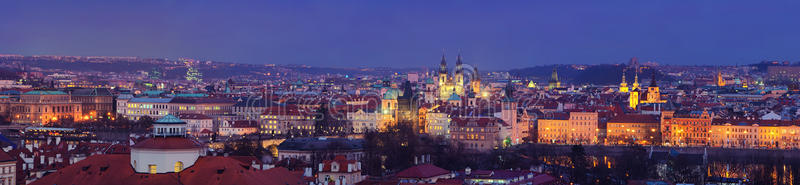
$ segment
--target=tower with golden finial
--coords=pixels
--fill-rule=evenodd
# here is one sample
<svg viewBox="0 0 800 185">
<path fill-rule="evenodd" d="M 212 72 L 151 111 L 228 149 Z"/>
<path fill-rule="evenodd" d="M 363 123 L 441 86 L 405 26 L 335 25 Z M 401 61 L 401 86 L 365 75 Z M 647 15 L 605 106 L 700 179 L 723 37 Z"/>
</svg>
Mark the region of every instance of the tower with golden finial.
<svg viewBox="0 0 800 185">
<path fill-rule="evenodd" d="M 636 70 L 635 79 L 632 89 L 630 90 L 629 97 L 629 107 L 635 109 L 636 109 L 639 103 L 640 90 L 638 80 L 638 69 Z"/>
<path fill-rule="evenodd" d="M 628 85 L 626 81 L 625 73 L 625 69 L 623 69 L 622 74 L 622 79 L 620 85 L 619 92 L 628 92 L 629 90 L 627 85 Z"/>
</svg>

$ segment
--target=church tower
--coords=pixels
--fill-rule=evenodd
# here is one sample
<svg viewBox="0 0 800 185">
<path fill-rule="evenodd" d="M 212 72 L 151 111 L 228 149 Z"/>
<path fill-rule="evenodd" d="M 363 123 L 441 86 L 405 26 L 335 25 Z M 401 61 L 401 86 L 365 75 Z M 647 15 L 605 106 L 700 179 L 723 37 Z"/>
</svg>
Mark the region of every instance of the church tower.
<svg viewBox="0 0 800 185">
<path fill-rule="evenodd" d="M 558 78 L 557 71 L 557 67 L 555 67 L 554 66 L 553 71 L 551 75 L 551 78 L 549 82 L 549 86 L 548 86 L 550 89 L 559 88 L 561 87 L 561 84 Z"/>
<path fill-rule="evenodd" d="M 448 74 L 447 74 L 448 72 L 446 63 L 446 59 L 444 51 L 443 51 L 441 59 L 440 67 L 438 75 L 439 75 L 439 84 L 437 84 L 441 87 L 445 86 L 447 82 Z"/>
<path fill-rule="evenodd" d="M 634 81 L 632 89 L 630 90 L 629 97 L 629 107 L 635 109 L 636 109 L 639 103 L 640 90 L 638 80 L 638 69 L 637 72 L 635 75 L 635 81 Z"/>
<path fill-rule="evenodd" d="M 477 67 L 474 67 L 474 71 L 473 76 L 470 83 L 471 83 L 472 90 L 473 92 L 476 96 L 480 96 L 481 95 L 480 88 L 481 81 L 480 76 L 480 74 Z"/>
<path fill-rule="evenodd" d="M 721 71 L 718 70 L 717 72 L 718 72 L 716 76 L 716 80 L 717 86 L 721 87 L 726 86 L 725 80 L 724 79 L 721 74 Z"/>
<path fill-rule="evenodd" d="M 656 82 L 656 79 L 655 70 L 654 70 L 652 75 L 651 82 L 650 86 L 648 87 L 647 98 L 647 102 L 652 103 L 661 103 L 660 90 Z"/>
<path fill-rule="evenodd" d="M 513 92 L 514 90 L 510 78 L 505 90 L 505 96 L 502 101 L 501 119 L 506 123 L 512 126 L 510 139 L 511 139 L 512 143 L 516 144 L 522 142 L 523 134 L 524 131 L 527 131 L 527 128 L 523 128 L 523 126 L 517 122 L 517 103 L 513 96 Z"/>
<path fill-rule="evenodd" d="M 455 85 L 458 87 L 464 87 L 465 80 L 464 77 L 463 69 L 462 64 L 463 64 L 462 60 L 462 56 L 460 50 L 459 53 L 457 57 L 455 72 L 455 78 L 454 76 Z M 457 93 L 461 95 L 464 93 L 457 91 Z"/>
<path fill-rule="evenodd" d="M 626 81 L 625 73 L 625 69 L 623 69 L 622 74 L 622 80 L 621 80 L 619 92 L 628 92 L 629 90 Z"/>
</svg>

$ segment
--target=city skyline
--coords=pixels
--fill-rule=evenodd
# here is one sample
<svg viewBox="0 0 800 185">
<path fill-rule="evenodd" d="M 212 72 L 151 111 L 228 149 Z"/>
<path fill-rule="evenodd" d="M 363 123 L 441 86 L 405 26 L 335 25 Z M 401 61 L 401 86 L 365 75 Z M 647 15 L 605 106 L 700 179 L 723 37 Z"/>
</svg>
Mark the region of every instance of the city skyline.
<svg viewBox="0 0 800 185">
<path fill-rule="evenodd" d="M 624 63 L 631 57 L 638 57 L 642 62 L 653 61 L 665 64 L 685 65 L 690 64 L 729 65 L 756 63 L 763 60 L 798 61 L 797 47 L 786 44 L 800 41 L 800 37 L 791 33 L 799 26 L 791 24 L 792 17 L 799 17 L 800 13 L 791 11 L 792 2 L 768 3 L 729 2 L 726 6 L 699 2 L 676 2 L 638 3 L 624 2 L 601 3 L 507 2 L 503 4 L 451 1 L 401 3 L 397 2 L 264 2 L 241 4 L 194 3 L 177 1 L 156 3 L 96 2 L 4 2 L 0 9 L 0 20 L 6 24 L 0 31 L 0 53 L 28 55 L 133 56 L 148 58 L 182 57 L 225 62 L 260 64 L 304 64 L 323 67 L 436 67 L 429 64 L 438 60 L 444 47 L 449 61 L 454 61 L 459 49 L 463 50 L 464 62 L 488 70 L 519 68 L 551 64 L 597 64 Z"/>
</svg>

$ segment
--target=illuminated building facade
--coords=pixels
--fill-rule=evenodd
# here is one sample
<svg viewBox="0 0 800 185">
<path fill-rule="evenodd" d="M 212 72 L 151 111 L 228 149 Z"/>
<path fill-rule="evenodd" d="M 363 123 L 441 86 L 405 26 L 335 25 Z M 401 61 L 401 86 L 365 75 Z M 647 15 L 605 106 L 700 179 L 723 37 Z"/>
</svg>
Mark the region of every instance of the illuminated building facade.
<svg viewBox="0 0 800 185">
<path fill-rule="evenodd" d="M 189 135 L 196 136 L 209 135 L 207 134 L 213 133 L 214 128 L 213 125 L 213 118 L 202 114 L 191 114 L 188 113 L 179 115 L 179 118 L 187 123 L 187 131 Z"/>
<path fill-rule="evenodd" d="M 657 115 L 637 114 L 628 114 L 626 115 L 621 115 L 613 118 L 607 122 L 606 137 L 606 144 L 617 145 L 637 144 L 648 145 L 659 144 L 661 139 L 660 128 L 660 123 Z"/>
<path fill-rule="evenodd" d="M 538 139 L 540 143 L 564 144 L 570 141 L 569 137 L 569 133 L 572 128 L 569 123 L 569 115 L 562 113 L 553 113 L 549 115 L 545 114 L 545 118 L 541 118 L 537 120 L 538 124 L 537 132 L 538 134 Z"/>
<path fill-rule="evenodd" d="M 100 118 L 111 119 L 115 115 L 114 104 L 114 96 L 109 89 L 105 88 L 92 88 L 90 89 L 73 89 L 68 92 L 70 93 L 72 102 L 79 102 L 81 105 L 82 115 L 84 120 L 96 119 Z"/>
<path fill-rule="evenodd" d="M 498 118 L 492 117 L 459 117 L 451 119 L 450 131 L 451 139 L 464 145 L 466 149 L 476 151 L 487 151 L 505 146 L 511 143 L 504 143 L 506 140 L 504 132 L 510 131 L 510 126 Z"/>
<path fill-rule="evenodd" d="M 449 114 L 441 112 L 428 112 L 425 117 L 426 121 L 426 127 L 427 127 L 425 132 L 431 135 L 436 136 L 443 136 L 448 139 L 450 135 L 450 119 Z"/>
<path fill-rule="evenodd" d="M 227 120 L 223 121 L 219 128 L 218 132 L 220 136 L 239 136 L 256 133 L 258 130 L 258 125 L 257 121 L 251 120 Z"/>
<path fill-rule="evenodd" d="M 348 113 L 347 116 L 348 120 L 352 123 L 353 133 L 363 133 L 367 131 L 377 131 L 382 128 L 386 127 L 380 124 L 381 114 L 376 111 L 372 111 L 361 109 L 356 110 L 358 111 Z"/>
<path fill-rule="evenodd" d="M 78 102 L 73 102 L 69 94 L 61 91 L 29 91 L 20 95 L 19 101 L 9 103 L 8 105 L 12 121 L 13 123 L 36 124 L 46 124 L 56 122 L 63 119 L 78 121 L 80 121 L 82 117 L 81 112 L 82 114 L 81 104 Z"/>
<path fill-rule="evenodd" d="M 568 122 L 570 126 L 569 135 L 570 141 L 567 143 L 578 144 L 598 144 L 598 112 L 570 112 Z"/>
<path fill-rule="evenodd" d="M 661 117 L 661 125 L 663 140 L 664 143 L 674 146 L 707 146 L 710 140 L 711 122 L 712 124 L 713 113 L 706 111 L 694 111 L 686 113 L 677 113 L 673 111 L 663 111 Z"/>
<path fill-rule="evenodd" d="M 791 121 L 769 120 L 715 120 L 710 131 L 710 145 L 714 147 L 739 148 L 759 148 L 782 149 L 796 149 L 800 148 L 800 127 L 798 127 L 796 122 Z"/>
<path fill-rule="evenodd" d="M 309 136 L 313 135 L 315 120 L 313 116 L 313 112 L 308 112 L 295 106 L 289 105 L 285 106 L 268 107 L 260 117 L 259 122 L 260 133 L 263 134 L 282 135 L 286 135 Z"/>
<path fill-rule="evenodd" d="M 119 111 L 122 115 L 122 116 L 130 120 L 138 120 L 142 117 L 147 116 L 156 119 L 160 118 L 168 114 L 177 114 L 175 115 L 186 113 L 197 114 L 201 114 L 214 117 L 224 115 L 231 114 L 234 101 L 230 99 L 216 98 L 189 98 L 177 97 L 175 98 L 132 98 L 127 100 L 124 107 L 118 107 Z"/>
</svg>

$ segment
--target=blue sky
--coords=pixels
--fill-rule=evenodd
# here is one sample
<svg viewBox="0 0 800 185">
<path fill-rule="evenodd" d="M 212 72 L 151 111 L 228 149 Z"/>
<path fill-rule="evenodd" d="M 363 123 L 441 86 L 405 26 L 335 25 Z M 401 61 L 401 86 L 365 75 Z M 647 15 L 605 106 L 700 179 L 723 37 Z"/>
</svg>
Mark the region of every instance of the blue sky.
<svg viewBox="0 0 800 185">
<path fill-rule="evenodd" d="M 486 69 L 496 70 L 557 63 L 568 64 L 620 63 L 636 56 L 643 62 L 654 61 L 664 64 L 711 64 L 728 65 L 754 63 L 763 60 L 800 61 L 800 14 L 798 1 L 690 1 L 686 0 L 654 1 L 472 1 L 457 0 L 417 1 L 235 1 L 133 1 L 110 0 L 102 1 L 0 1 L 0 53 L 31 55 L 43 54 L 56 55 L 183 57 L 230 62 L 252 63 L 299 64 L 339 67 L 363 66 L 378 67 L 436 67 L 444 47 L 452 65 L 459 48 L 463 50 L 464 62 Z"/>
</svg>

